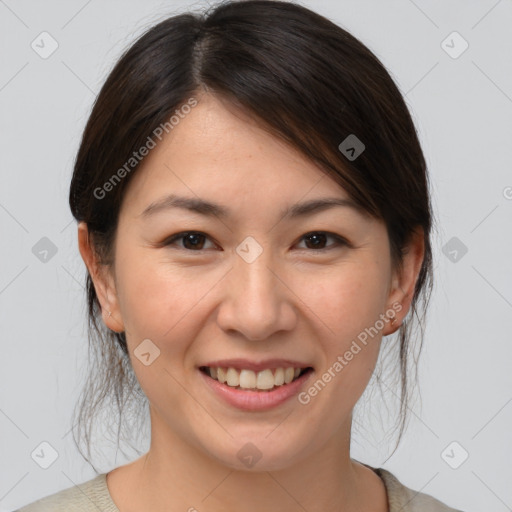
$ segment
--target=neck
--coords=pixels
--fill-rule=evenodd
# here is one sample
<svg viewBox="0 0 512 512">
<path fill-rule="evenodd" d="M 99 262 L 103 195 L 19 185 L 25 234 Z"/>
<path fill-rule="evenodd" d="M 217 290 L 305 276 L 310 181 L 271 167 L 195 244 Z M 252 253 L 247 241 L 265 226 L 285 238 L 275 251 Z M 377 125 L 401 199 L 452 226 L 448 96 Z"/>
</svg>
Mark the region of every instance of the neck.
<svg viewBox="0 0 512 512">
<path fill-rule="evenodd" d="M 219 512 L 229 510 L 242 510 L 250 512 L 293 510 L 313 512 L 356 511 L 379 502 L 370 499 L 369 482 L 373 491 L 378 477 L 362 465 L 350 459 L 350 420 L 344 430 L 325 442 L 322 448 L 289 466 L 275 470 L 257 469 L 258 463 L 250 470 L 241 470 L 230 468 L 165 428 L 156 417 L 152 416 L 152 435 L 150 449 L 147 454 L 129 465 L 121 467 L 111 473 L 118 472 L 117 484 L 113 485 L 114 479 L 109 478 L 109 488 L 118 508 L 123 512 L 128 509 L 150 509 L 155 512 L 173 510 Z M 380 497 L 382 502 L 383 487 L 381 482 Z M 120 493 L 114 494 L 113 489 L 118 489 Z M 372 507 L 376 510 L 388 510 L 379 508 Z M 121 477 L 119 471 L 125 469 Z"/>
</svg>

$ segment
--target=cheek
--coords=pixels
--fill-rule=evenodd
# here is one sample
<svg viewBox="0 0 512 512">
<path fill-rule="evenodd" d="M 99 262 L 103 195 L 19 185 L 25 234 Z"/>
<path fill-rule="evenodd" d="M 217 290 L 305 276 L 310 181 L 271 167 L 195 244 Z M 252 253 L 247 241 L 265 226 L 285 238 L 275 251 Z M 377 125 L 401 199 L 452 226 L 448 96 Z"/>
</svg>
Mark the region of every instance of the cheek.
<svg viewBox="0 0 512 512">
<path fill-rule="evenodd" d="M 376 323 L 385 309 L 387 275 L 380 262 L 367 260 L 363 263 L 354 263 L 322 276 L 316 275 L 314 282 L 309 278 L 304 278 L 300 285 L 300 295 L 310 312 L 309 316 L 314 324 L 314 330 L 323 353 L 322 367 L 319 371 L 318 378 L 326 383 L 327 393 L 321 392 L 325 400 L 335 402 L 339 418 L 347 413 L 355 404 L 366 387 L 374 370 L 379 353 L 381 334 L 375 330 Z M 322 388 L 321 382 L 317 387 Z"/>
<path fill-rule="evenodd" d="M 336 270 L 330 270 L 324 274 L 304 275 L 297 284 L 296 292 L 321 327 L 323 333 L 340 340 L 346 340 L 357 335 L 366 328 L 374 325 L 386 308 L 387 273 L 380 262 L 361 261 L 345 265 Z"/>
<path fill-rule="evenodd" d="M 154 341 L 161 350 L 176 352 L 183 349 L 179 341 L 188 339 L 183 333 L 190 334 L 201 328 L 201 315 L 205 314 L 204 308 L 208 301 L 208 295 L 222 279 L 223 274 L 220 270 L 208 271 L 199 267 L 185 268 L 174 265 L 152 254 L 146 249 L 133 253 L 120 261 L 115 269 L 118 280 L 118 294 L 120 306 L 128 337 L 132 334 L 132 344 L 136 344 L 146 337 Z"/>
</svg>

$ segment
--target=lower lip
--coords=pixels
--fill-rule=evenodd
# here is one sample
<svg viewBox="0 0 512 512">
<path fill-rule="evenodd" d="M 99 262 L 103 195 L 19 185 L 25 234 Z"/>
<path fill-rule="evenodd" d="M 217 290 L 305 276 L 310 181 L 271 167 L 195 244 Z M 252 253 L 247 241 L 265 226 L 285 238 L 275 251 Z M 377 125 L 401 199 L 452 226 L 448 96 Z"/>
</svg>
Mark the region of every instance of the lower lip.
<svg viewBox="0 0 512 512">
<path fill-rule="evenodd" d="M 240 409 L 250 411 L 257 411 L 268 410 L 281 404 L 298 394 L 300 389 L 313 372 L 309 370 L 298 378 L 290 383 L 277 387 L 271 391 L 246 391 L 237 389 L 221 383 L 207 375 L 203 371 L 198 370 L 201 375 L 209 387 L 219 396 L 229 404 Z"/>
</svg>

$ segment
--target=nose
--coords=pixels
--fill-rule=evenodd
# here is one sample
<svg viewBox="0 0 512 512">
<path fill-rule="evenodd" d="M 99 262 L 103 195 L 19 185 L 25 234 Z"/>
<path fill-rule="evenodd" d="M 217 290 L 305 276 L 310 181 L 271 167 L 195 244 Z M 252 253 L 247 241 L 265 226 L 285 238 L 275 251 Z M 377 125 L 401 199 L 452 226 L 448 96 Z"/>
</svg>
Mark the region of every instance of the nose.
<svg viewBox="0 0 512 512">
<path fill-rule="evenodd" d="M 224 281 L 225 291 L 222 295 L 223 299 L 218 312 L 217 323 L 226 332 L 235 331 L 241 334 L 244 338 L 254 341 L 267 339 L 281 331 L 290 331 L 296 326 L 297 316 L 293 301 L 294 296 L 292 283 L 288 282 L 285 274 L 276 270 L 276 265 L 272 263 L 271 251 L 265 251 L 254 261 L 249 263 L 235 253 L 233 267 Z"/>
</svg>

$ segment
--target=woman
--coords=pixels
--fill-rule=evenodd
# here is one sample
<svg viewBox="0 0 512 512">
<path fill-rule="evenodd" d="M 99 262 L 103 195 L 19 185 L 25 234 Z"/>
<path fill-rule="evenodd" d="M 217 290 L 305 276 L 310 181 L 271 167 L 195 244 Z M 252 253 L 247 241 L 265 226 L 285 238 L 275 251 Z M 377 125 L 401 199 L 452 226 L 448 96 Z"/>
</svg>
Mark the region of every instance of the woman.
<svg viewBox="0 0 512 512">
<path fill-rule="evenodd" d="M 431 288 L 431 213 L 426 165 L 411 117 L 396 86 L 378 59 L 349 33 L 308 9 L 286 2 L 254 0 L 221 4 L 203 17 L 186 14 L 167 19 L 144 34 L 117 63 L 97 98 L 78 151 L 70 193 L 70 207 L 78 223 L 79 249 L 88 270 L 89 324 L 103 355 L 95 388 L 105 395 L 111 386 L 121 405 L 136 380 L 148 402 L 151 424 L 151 449 L 135 461 L 22 508 L 22 512 L 41 510 L 163 511 L 278 510 L 337 511 L 454 511 L 434 498 L 407 488 L 391 472 L 359 463 L 350 457 L 352 414 L 375 369 L 383 337 L 398 332 L 402 386 L 402 428 L 407 404 L 407 369 L 413 316 Z M 86 418 L 87 399 L 83 401 L 80 419 Z"/>
</svg>

